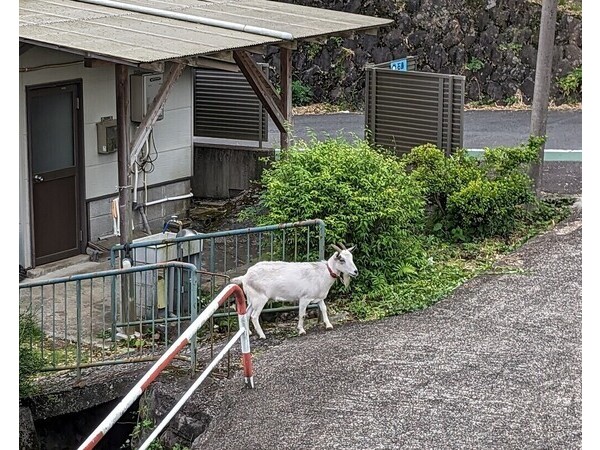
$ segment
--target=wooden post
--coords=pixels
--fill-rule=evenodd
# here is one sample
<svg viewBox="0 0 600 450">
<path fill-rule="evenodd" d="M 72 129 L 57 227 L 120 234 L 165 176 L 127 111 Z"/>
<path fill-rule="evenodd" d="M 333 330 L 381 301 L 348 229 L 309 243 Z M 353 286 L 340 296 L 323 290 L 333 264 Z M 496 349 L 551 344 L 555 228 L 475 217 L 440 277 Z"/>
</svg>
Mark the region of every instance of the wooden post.
<svg viewBox="0 0 600 450">
<path fill-rule="evenodd" d="M 534 136 L 541 137 L 545 136 L 546 132 L 547 117 L 549 100 L 549 94 L 552 71 L 552 66 L 557 10 L 557 0 L 543 0 L 540 24 L 540 31 L 538 41 L 538 48 L 532 109 L 530 134 Z M 536 193 L 539 197 L 541 189 L 543 170 L 545 144 L 539 148 L 539 161 L 532 166 L 530 173 L 533 179 Z"/>
<path fill-rule="evenodd" d="M 281 102 L 280 109 L 286 124 L 286 130 L 280 133 L 280 145 L 282 150 L 287 149 L 291 144 L 290 130 L 292 117 L 292 51 L 290 48 L 281 46 L 280 49 L 280 83 L 281 91 L 280 96 Z"/>
<path fill-rule="evenodd" d="M 120 64 L 115 64 L 116 105 L 117 129 L 118 175 L 120 244 L 124 245 L 130 243 L 132 239 L 132 193 L 131 176 L 129 168 L 129 124 L 130 100 L 128 70 L 127 66 Z M 123 321 L 130 322 L 136 319 L 136 307 L 133 293 L 134 283 L 133 278 L 130 274 L 121 276 L 121 316 Z M 128 327 L 123 331 L 129 335 L 133 332 L 133 327 Z M 123 267 L 123 257 L 120 263 Z"/>
<path fill-rule="evenodd" d="M 125 244 L 131 242 L 131 220 L 132 216 L 131 205 L 131 177 L 129 169 L 129 129 L 128 122 L 130 102 L 129 90 L 128 73 L 127 67 L 121 64 L 115 64 L 116 93 L 117 138 L 118 160 L 118 179 L 120 230 L 120 244 Z"/>
</svg>

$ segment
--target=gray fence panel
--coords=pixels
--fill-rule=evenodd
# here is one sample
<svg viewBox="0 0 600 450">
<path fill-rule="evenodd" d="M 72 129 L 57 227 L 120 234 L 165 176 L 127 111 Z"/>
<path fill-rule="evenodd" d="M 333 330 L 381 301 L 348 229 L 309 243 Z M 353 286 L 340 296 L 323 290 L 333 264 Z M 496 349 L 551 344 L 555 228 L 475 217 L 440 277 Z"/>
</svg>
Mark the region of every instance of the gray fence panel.
<svg viewBox="0 0 600 450">
<path fill-rule="evenodd" d="M 220 70 L 202 69 L 196 69 L 194 83 L 194 135 L 200 137 L 262 141 L 268 141 L 268 115 L 251 87 L 242 73 L 230 72 Z"/>
<path fill-rule="evenodd" d="M 399 155 L 409 152 L 413 147 L 427 143 L 433 143 L 448 154 L 463 146 L 463 122 L 465 78 L 461 76 L 410 71 L 397 71 L 384 67 L 386 63 L 376 66 L 367 66 L 366 71 L 365 123 L 366 137 L 372 144 L 392 149 Z"/>
</svg>

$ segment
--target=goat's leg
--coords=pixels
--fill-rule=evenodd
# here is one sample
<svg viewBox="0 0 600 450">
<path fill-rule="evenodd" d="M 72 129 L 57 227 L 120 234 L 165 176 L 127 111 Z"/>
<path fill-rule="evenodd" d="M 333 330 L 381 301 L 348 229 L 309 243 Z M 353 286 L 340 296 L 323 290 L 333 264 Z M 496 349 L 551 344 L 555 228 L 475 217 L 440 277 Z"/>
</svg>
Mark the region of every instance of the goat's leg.
<svg viewBox="0 0 600 450">
<path fill-rule="evenodd" d="M 301 299 L 299 302 L 299 316 L 297 328 L 298 328 L 298 334 L 301 335 L 305 334 L 306 332 L 304 329 L 304 318 L 306 314 L 306 310 L 309 303 L 310 303 L 310 299 Z"/>
<path fill-rule="evenodd" d="M 251 319 L 252 305 L 250 304 L 247 309 L 246 311 L 246 315 L 248 319 L 248 333 L 251 337 L 252 333 L 251 329 L 249 325 Z"/>
<path fill-rule="evenodd" d="M 263 331 L 259 322 L 259 319 L 261 312 L 268 300 L 268 298 L 260 295 L 256 295 L 258 296 L 253 297 L 253 305 L 251 309 L 250 316 L 254 327 L 260 339 L 265 339 L 266 337 Z"/>
<path fill-rule="evenodd" d="M 325 304 L 324 300 L 320 300 L 318 304 L 320 309 L 323 321 L 325 323 L 326 329 L 332 329 L 333 327 L 329 320 L 327 312 L 327 308 Z"/>
</svg>

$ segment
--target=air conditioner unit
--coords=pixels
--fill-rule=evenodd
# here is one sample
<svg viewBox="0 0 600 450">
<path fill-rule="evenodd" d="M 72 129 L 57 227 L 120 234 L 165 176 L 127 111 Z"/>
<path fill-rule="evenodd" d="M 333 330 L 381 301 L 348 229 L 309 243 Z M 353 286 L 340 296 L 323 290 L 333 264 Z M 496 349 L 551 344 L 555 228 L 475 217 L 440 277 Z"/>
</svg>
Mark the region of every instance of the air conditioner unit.
<svg viewBox="0 0 600 450">
<path fill-rule="evenodd" d="M 133 74 L 130 78 L 130 113 L 132 122 L 141 122 L 142 120 L 163 83 L 163 74 L 158 73 L 152 74 Z M 162 120 L 164 116 L 164 107 L 161 109 L 157 120 Z"/>
</svg>

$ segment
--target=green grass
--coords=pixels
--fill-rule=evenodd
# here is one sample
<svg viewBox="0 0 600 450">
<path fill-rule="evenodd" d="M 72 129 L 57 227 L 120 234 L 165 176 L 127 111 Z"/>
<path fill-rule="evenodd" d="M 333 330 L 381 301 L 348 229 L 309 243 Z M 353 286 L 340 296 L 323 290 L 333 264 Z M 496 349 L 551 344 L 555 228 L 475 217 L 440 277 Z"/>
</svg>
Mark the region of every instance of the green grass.
<svg viewBox="0 0 600 450">
<path fill-rule="evenodd" d="M 342 301 L 334 301 L 335 308 L 349 312 L 355 320 L 373 320 L 427 308 L 448 295 L 459 286 L 476 276 L 484 274 L 523 273 L 522 268 L 498 265 L 499 257 L 506 255 L 520 247 L 531 238 L 550 229 L 569 215 L 571 200 L 567 199 L 545 201 L 542 213 L 532 221 L 523 221 L 514 233 L 508 239 L 490 238 L 468 243 L 453 243 L 432 236 L 428 238 L 425 247 L 429 257 L 429 265 L 419 271 L 409 274 L 402 283 L 384 286 L 367 295 Z"/>
</svg>

